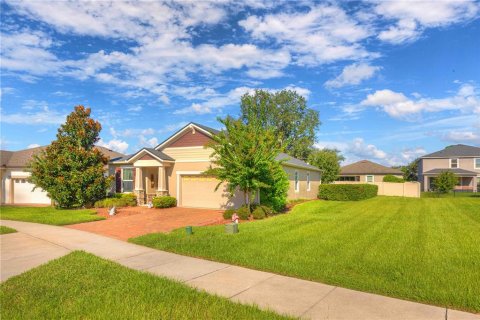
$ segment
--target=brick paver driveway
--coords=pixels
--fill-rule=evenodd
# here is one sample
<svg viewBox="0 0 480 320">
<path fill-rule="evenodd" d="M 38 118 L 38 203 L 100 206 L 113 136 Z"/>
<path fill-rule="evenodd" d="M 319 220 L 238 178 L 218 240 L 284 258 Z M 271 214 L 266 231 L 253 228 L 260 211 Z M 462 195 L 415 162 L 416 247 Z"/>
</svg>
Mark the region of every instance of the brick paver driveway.
<svg viewBox="0 0 480 320">
<path fill-rule="evenodd" d="M 186 226 L 200 226 L 226 223 L 222 215 L 223 211 L 206 209 L 182 208 L 178 207 L 165 209 L 149 209 L 145 207 L 132 207 L 130 208 L 118 208 L 118 215 L 113 217 L 109 217 L 105 209 L 100 209 L 99 214 L 107 217 L 107 220 L 97 221 L 71 225 L 66 227 L 70 228 L 87 231 L 123 240 L 149 233 L 160 232 L 168 232 L 174 229 Z"/>
</svg>

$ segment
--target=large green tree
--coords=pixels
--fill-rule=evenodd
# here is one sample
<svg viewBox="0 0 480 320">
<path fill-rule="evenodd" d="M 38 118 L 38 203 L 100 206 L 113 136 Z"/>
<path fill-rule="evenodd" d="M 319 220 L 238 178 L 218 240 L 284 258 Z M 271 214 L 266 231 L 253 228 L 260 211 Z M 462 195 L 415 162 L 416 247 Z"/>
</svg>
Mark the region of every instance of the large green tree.
<svg viewBox="0 0 480 320">
<path fill-rule="evenodd" d="M 340 172 L 340 162 L 345 159 L 338 150 L 325 148 L 323 149 L 315 149 L 309 154 L 308 162 L 312 165 L 317 167 L 321 170 L 322 174 L 321 180 L 322 184 L 326 184 L 331 183 L 336 180 Z"/>
<path fill-rule="evenodd" d="M 79 207 L 91 205 L 97 200 L 104 198 L 112 179 L 105 176 L 105 166 L 108 160 L 100 151 L 94 148 L 95 144 L 99 139 L 99 133 L 101 129 L 101 124 L 90 117 L 91 110 L 82 106 L 76 106 L 73 112 L 67 116 L 66 122 L 59 128 L 56 138 L 44 151 L 34 156 L 30 164 L 32 173 L 30 180 L 37 186 L 45 190 L 58 207 L 64 208 Z"/>
<path fill-rule="evenodd" d="M 222 183 L 226 183 L 229 192 L 232 196 L 239 189 L 244 195 L 245 204 L 250 210 L 252 201 L 251 197 L 262 188 L 267 189 L 276 187 L 273 183 L 283 179 L 278 174 L 279 162 L 275 159 L 281 150 L 281 144 L 274 131 L 270 129 L 265 129 L 259 126 L 249 125 L 243 123 L 240 119 L 236 120 L 230 117 L 218 120 L 224 125 L 225 129 L 213 137 L 213 141 L 207 146 L 213 149 L 212 160 L 212 166 L 203 174 L 215 176 L 220 181 L 215 190 L 217 190 Z M 286 189 L 283 196 L 286 198 Z"/>
<path fill-rule="evenodd" d="M 315 141 L 315 132 L 320 124 L 319 115 L 318 111 L 308 108 L 307 103 L 305 98 L 294 91 L 290 90 L 284 90 L 276 92 L 271 92 L 263 90 L 257 90 L 252 94 L 248 93 L 242 96 L 241 101 L 241 118 L 243 122 L 250 125 L 258 126 L 274 131 L 275 135 L 279 138 L 286 153 L 292 156 L 306 161 Z"/>
</svg>

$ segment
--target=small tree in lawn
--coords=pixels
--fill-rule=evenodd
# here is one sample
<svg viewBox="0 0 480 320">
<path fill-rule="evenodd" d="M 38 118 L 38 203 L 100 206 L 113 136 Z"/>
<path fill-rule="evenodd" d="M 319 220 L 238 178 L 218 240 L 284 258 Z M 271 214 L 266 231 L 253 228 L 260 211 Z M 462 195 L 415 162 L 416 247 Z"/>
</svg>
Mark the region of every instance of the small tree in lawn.
<svg viewBox="0 0 480 320">
<path fill-rule="evenodd" d="M 268 188 L 272 186 L 267 182 L 271 181 L 268 177 L 272 176 L 272 171 L 275 167 L 276 158 L 280 150 L 280 142 L 272 130 L 266 130 L 258 126 L 250 126 L 245 124 L 240 120 L 235 120 L 230 117 L 219 120 L 226 128 L 213 137 L 213 141 L 208 146 L 213 149 L 212 160 L 212 166 L 203 174 L 215 176 L 220 181 L 215 190 L 216 191 L 222 183 L 226 183 L 229 192 L 232 196 L 238 189 L 244 193 L 245 204 L 250 211 L 252 202 L 251 195 L 255 193 L 261 188 Z"/>
<path fill-rule="evenodd" d="M 309 156 L 308 161 L 311 165 L 318 167 L 322 172 L 321 183 L 326 184 L 334 182 L 337 178 L 340 172 L 340 162 L 344 160 L 344 158 L 338 150 L 325 148 L 320 150 L 316 149 L 311 152 Z"/>
<path fill-rule="evenodd" d="M 450 171 L 442 171 L 436 178 L 434 184 L 435 191 L 439 192 L 440 193 L 447 193 L 453 190 L 456 185 L 457 185 L 458 181 L 458 177 L 456 177 L 454 173 Z"/>
<path fill-rule="evenodd" d="M 98 150 L 93 147 L 99 139 L 98 135 L 101 130 L 101 124 L 90 117 L 91 110 L 82 106 L 76 106 L 73 112 L 67 116 L 66 122 L 58 129 L 57 138 L 45 150 L 34 157 L 30 165 L 32 173 L 30 178 L 33 183 L 47 192 L 50 198 L 54 200 L 57 206 L 63 208 L 80 207 L 93 204 L 97 200 L 104 198 L 112 179 L 104 175 L 104 167 L 109 160 Z"/>
</svg>

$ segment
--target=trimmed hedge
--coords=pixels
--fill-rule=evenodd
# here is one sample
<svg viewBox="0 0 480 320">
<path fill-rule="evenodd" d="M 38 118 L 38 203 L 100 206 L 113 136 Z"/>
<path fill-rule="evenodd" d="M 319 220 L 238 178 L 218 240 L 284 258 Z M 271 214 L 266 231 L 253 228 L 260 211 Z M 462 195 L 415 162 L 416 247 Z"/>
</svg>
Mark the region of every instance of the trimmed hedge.
<svg viewBox="0 0 480 320">
<path fill-rule="evenodd" d="M 378 186 L 371 184 L 321 184 L 319 188 L 318 198 L 326 200 L 343 201 L 355 201 L 362 200 L 370 198 L 377 196 L 378 190 Z"/>
<path fill-rule="evenodd" d="M 397 177 L 392 175 L 387 175 L 383 177 L 383 182 L 400 183 L 402 183 L 406 181 L 402 178 Z"/>
<path fill-rule="evenodd" d="M 94 206 L 97 208 L 102 208 L 119 207 L 136 206 L 137 204 L 136 196 L 133 194 L 116 194 L 109 198 L 103 199 L 96 202 L 95 202 Z"/>
<path fill-rule="evenodd" d="M 159 196 L 153 198 L 152 203 L 155 208 L 167 208 L 174 207 L 177 205 L 177 201 L 175 197 L 169 196 Z"/>
</svg>

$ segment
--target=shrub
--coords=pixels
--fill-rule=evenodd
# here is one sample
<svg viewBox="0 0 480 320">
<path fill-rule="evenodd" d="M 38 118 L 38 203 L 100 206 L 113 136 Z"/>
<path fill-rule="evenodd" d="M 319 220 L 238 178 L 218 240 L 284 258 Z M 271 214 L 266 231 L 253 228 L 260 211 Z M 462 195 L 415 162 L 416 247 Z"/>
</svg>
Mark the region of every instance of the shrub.
<svg viewBox="0 0 480 320">
<path fill-rule="evenodd" d="M 108 198 L 103 199 L 96 202 L 95 202 L 94 206 L 97 208 L 109 207 L 113 207 L 113 206 L 117 207 L 136 206 L 137 204 L 137 200 L 135 195 L 133 194 L 127 194 L 117 193 Z"/>
<path fill-rule="evenodd" d="M 284 210 L 287 203 L 287 194 L 289 187 L 289 182 L 287 174 L 279 163 L 274 163 L 271 168 L 270 172 L 265 178 L 265 183 L 269 185 L 268 187 L 260 188 L 260 203 L 273 208 L 277 212 Z"/>
<path fill-rule="evenodd" d="M 447 170 L 442 172 L 435 178 L 434 183 L 434 190 L 440 193 L 447 193 L 453 190 L 458 182 L 458 177 L 452 172 Z"/>
<path fill-rule="evenodd" d="M 235 209 L 228 209 L 224 211 L 223 215 L 224 219 L 229 220 L 230 220 L 235 212 Z"/>
<path fill-rule="evenodd" d="M 236 210 L 237 215 L 239 216 L 240 220 L 248 220 L 250 213 L 247 207 L 246 206 L 242 206 Z"/>
<path fill-rule="evenodd" d="M 159 196 L 153 198 L 152 203 L 155 208 L 166 208 L 175 207 L 177 203 L 177 202 L 175 197 L 167 196 Z"/>
<path fill-rule="evenodd" d="M 354 201 L 366 199 L 371 198 L 376 196 L 378 191 L 378 186 L 371 184 L 326 184 L 324 185 L 320 185 L 319 188 L 318 198 L 326 200 L 345 201 Z"/>
<path fill-rule="evenodd" d="M 273 215 L 274 213 L 273 209 L 267 206 L 261 205 L 259 207 L 258 205 L 252 213 L 254 219 L 264 219 L 265 217 Z"/>
<path fill-rule="evenodd" d="M 400 183 L 402 183 L 406 181 L 402 178 L 397 177 L 393 175 L 387 175 L 383 177 L 383 182 Z"/>
</svg>

